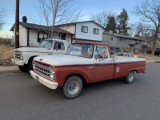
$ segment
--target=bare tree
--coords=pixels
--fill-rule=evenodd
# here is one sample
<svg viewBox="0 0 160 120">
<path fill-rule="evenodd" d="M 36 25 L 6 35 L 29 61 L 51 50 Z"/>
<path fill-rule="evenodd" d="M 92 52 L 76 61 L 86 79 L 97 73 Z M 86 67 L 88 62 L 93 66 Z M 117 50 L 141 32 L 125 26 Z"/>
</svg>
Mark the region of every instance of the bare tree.
<svg viewBox="0 0 160 120">
<path fill-rule="evenodd" d="M 80 13 L 76 7 L 75 9 L 75 4 L 76 0 L 38 0 L 40 4 L 40 10 L 42 14 L 41 13 L 41 18 L 44 18 L 45 21 L 47 26 L 51 25 L 52 26 L 52 30 L 51 35 L 53 38 L 54 26 L 55 25 L 62 24 L 68 22 L 73 22 L 77 20 L 78 20 L 78 19 L 81 14 L 81 11 Z"/>
<path fill-rule="evenodd" d="M 133 13 L 140 16 L 141 17 L 142 17 L 144 22 L 146 22 L 152 26 L 153 27 L 149 27 L 152 28 L 148 30 L 152 31 L 153 35 L 152 37 L 153 41 L 153 50 L 154 48 L 153 52 L 155 50 L 156 46 L 156 40 L 157 42 L 160 26 L 160 0 L 146 0 L 139 5 L 135 7 Z"/>
<path fill-rule="evenodd" d="M 105 28 L 107 27 L 107 24 L 110 17 L 115 16 L 115 14 L 113 10 L 104 10 L 100 12 L 90 17 L 92 18 L 89 19 L 93 20 Z"/>
<path fill-rule="evenodd" d="M 137 22 L 139 23 L 135 24 L 135 34 L 139 35 L 143 37 L 148 37 L 153 35 L 153 30 L 152 26 L 149 25 L 141 22 Z"/>
<path fill-rule="evenodd" d="M 2 7 L 0 10 L 0 29 L 2 29 L 2 25 L 4 24 L 3 20 L 5 11 Z"/>
<path fill-rule="evenodd" d="M 51 11 L 50 10 L 48 7 L 46 0 L 38 0 L 40 4 L 39 14 L 41 19 L 45 19 L 44 20 L 47 26 L 51 25 L 50 24 L 50 19 L 49 19 Z"/>
</svg>

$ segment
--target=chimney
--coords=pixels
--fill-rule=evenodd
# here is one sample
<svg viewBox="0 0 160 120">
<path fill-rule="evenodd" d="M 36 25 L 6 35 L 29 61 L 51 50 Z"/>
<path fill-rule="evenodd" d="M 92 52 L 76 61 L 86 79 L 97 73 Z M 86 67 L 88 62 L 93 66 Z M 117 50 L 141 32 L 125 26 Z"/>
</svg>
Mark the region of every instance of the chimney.
<svg viewBox="0 0 160 120">
<path fill-rule="evenodd" d="M 27 23 L 27 17 L 25 16 L 22 17 L 22 22 L 25 23 Z"/>
<path fill-rule="evenodd" d="M 141 37 L 137 34 L 135 34 L 134 36 L 135 38 L 139 38 Z"/>
</svg>

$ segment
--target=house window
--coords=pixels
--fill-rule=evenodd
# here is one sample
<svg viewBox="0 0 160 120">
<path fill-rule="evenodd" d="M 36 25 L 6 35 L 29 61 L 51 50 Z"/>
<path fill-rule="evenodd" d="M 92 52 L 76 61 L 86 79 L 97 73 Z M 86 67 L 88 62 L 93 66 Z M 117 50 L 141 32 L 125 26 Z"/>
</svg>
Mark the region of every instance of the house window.
<svg viewBox="0 0 160 120">
<path fill-rule="evenodd" d="M 81 32 L 88 33 L 88 27 L 86 26 L 81 26 Z"/>
<path fill-rule="evenodd" d="M 45 39 L 48 38 L 48 34 L 43 31 L 39 31 L 37 37 L 37 42 L 41 42 Z"/>
<path fill-rule="evenodd" d="M 61 36 L 61 39 L 64 40 L 66 39 L 66 34 L 64 32 Z"/>
<path fill-rule="evenodd" d="M 99 29 L 95 28 L 93 28 L 93 34 L 99 34 Z"/>
<path fill-rule="evenodd" d="M 113 41 L 113 38 L 110 38 L 110 41 Z"/>
</svg>

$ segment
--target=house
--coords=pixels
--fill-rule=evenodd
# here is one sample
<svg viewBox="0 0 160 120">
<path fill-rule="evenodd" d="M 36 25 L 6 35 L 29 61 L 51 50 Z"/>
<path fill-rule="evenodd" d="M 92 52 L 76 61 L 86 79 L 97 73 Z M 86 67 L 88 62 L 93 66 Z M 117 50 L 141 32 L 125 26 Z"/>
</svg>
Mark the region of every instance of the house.
<svg viewBox="0 0 160 120">
<path fill-rule="evenodd" d="M 127 51 L 133 52 L 137 52 L 135 53 L 140 52 L 142 52 L 142 43 L 144 40 L 142 39 L 129 36 L 118 34 L 114 34 L 110 32 L 104 32 L 103 35 L 103 42 L 108 43 L 112 48 L 116 48 L 116 47 L 120 48 L 124 51 L 129 52 Z"/>
<path fill-rule="evenodd" d="M 143 53 L 152 53 L 153 49 L 154 42 L 152 37 L 139 37 L 144 40 L 143 43 L 142 43 L 145 48 L 143 51 Z M 158 38 L 156 41 L 156 46 L 154 47 L 159 48 L 160 48 L 160 41 Z"/>
<path fill-rule="evenodd" d="M 93 21 L 84 21 L 80 22 L 75 22 L 59 25 L 58 26 L 58 27 L 64 30 L 72 33 L 73 35 L 73 42 L 78 41 L 86 40 L 89 41 L 102 41 L 103 31 L 103 27 L 99 25 L 99 24 Z"/>
<path fill-rule="evenodd" d="M 52 28 L 51 26 L 38 25 L 38 24 L 27 23 L 27 18 L 23 17 L 22 20 L 24 22 L 19 22 L 19 44 L 21 47 L 24 46 L 39 46 L 39 45 L 43 39 L 50 38 L 51 34 Z M 72 41 L 72 39 L 73 34 L 72 33 L 59 28 L 60 27 L 54 27 L 54 38 L 58 39 L 62 39 L 67 40 L 70 45 Z M 14 31 L 14 24 L 11 29 L 11 31 L 15 32 Z"/>
</svg>

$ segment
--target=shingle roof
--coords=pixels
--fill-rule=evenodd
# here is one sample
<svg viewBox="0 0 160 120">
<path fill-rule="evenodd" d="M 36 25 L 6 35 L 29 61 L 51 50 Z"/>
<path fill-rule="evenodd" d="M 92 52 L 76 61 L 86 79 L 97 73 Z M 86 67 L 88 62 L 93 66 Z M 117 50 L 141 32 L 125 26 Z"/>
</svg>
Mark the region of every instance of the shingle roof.
<svg viewBox="0 0 160 120">
<path fill-rule="evenodd" d="M 131 39 L 134 40 L 143 41 L 145 40 L 141 38 L 137 38 L 125 35 L 118 34 L 114 34 L 106 32 L 102 33 L 105 34 L 107 34 L 113 36 L 123 38 Z"/>
<path fill-rule="evenodd" d="M 37 24 L 27 23 L 19 22 L 20 25 L 26 28 L 37 30 L 42 30 L 51 31 L 52 29 L 52 27 L 50 26 L 39 25 Z M 60 28 L 55 26 L 54 28 L 54 32 L 66 33 L 67 34 L 73 34 L 69 32 L 61 29 Z M 10 30 L 13 31 L 14 29 L 14 24 Z"/>
</svg>

